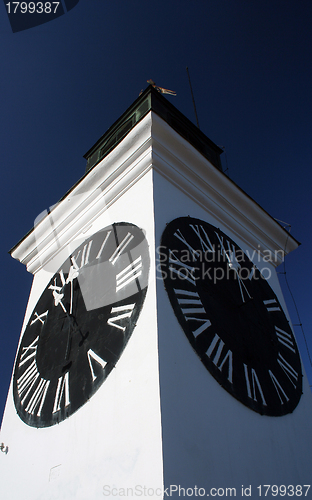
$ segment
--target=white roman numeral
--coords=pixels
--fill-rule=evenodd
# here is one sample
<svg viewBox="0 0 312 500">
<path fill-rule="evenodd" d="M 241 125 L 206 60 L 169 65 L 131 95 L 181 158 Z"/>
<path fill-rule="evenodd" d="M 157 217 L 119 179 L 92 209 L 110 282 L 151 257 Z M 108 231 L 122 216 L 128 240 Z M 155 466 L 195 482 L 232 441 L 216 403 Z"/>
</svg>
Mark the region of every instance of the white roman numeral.
<svg viewBox="0 0 312 500">
<path fill-rule="evenodd" d="M 62 302 L 64 295 L 62 292 L 62 287 L 57 286 L 56 283 L 56 277 L 54 280 L 54 285 L 50 285 L 49 288 L 50 289 L 52 290 L 52 294 L 54 299 L 54 304 L 55 306 L 60 305 L 65 313 L 67 312 L 65 307 Z"/>
<path fill-rule="evenodd" d="M 184 243 L 186 246 L 190 251 L 192 255 L 192 259 L 196 261 L 199 254 L 200 253 L 196 250 L 194 250 L 192 246 L 188 243 L 183 235 L 180 230 L 181 229 L 177 229 L 177 230 L 174 234 L 174 236 Z"/>
<path fill-rule="evenodd" d="M 37 343 L 39 339 L 39 336 L 37 336 L 35 340 L 28 346 L 27 347 L 23 347 L 22 350 L 23 351 L 20 357 L 20 360 L 19 367 L 26 363 L 31 358 L 36 356 L 37 348 L 38 347 Z"/>
<path fill-rule="evenodd" d="M 275 299 L 271 299 L 269 300 L 264 300 L 263 302 L 266 307 L 267 311 L 270 312 L 277 311 L 281 311 L 281 310 L 279 306 L 277 306 L 277 301 Z"/>
<path fill-rule="evenodd" d="M 17 380 L 17 390 L 18 394 L 21 399 L 21 405 L 23 405 L 31 393 L 32 394 L 25 409 L 26 413 L 34 414 L 36 409 L 38 408 L 36 415 L 40 416 L 50 382 L 40 377 L 35 360 L 32 361 L 32 362 L 24 372 Z M 29 349 L 35 349 L 34 353 L 36 352 L 37 346 L 33 346 L 38 339 L 38 338 L 28 347 L 24 354 L 26 354 Z M 35 354 L 29 354 L 19 366 L 23 365 L 27 361 Z"/>
<path fill-rule="evenodd" d="M 194 286 L 196 285 L 195 280 L 195 279 L 192 273 L 194 272 L 196 268 L 188 265 L 186 263 L 182 262 L 175 256 L 174 252 L 169 249 L 169 263 L 175 264 L 176 265 L 180 267 L 178 269 L 170 265 L 169 266 L 169 270 L 177 275 L 180 280 L 186 280 L 192 284 Z"/>
<path fill-rule="evenodd" d="M 66 282 L 63 271 L 62 269 L 59 273 L 62 285 L 62 288 L 65 284 Z"/>
<path fill-rule="evenodd" d="M 91 248 L 93 241 L 94 240 L 90 240 L 89 242 L 85 244 L 82 250 L 83 251 L 79 250 L 77 255 L 71 257 L 71 260 L 73 264 L 75 270 L 79 270 L 89 262 L 89 257 Z M 77 261 L 80 255 L 81 253 L 81 258 L 80 267 L 77 262 Z"/>
<path fill-rule="evenodd" d="M 93 366 L 93 362 L 94 362 L 98 363 L 101 367 L 103 370 L 108 362 L 105 361 L 91 349 L 90 348 L 87 352 L 87 355 L 90 368 L 92 377 L 92 381 L 94 382 L 94 381 L 97 377 L 94 372 Z"/>
<path fill-rule="evenodd" d="M 289 399 L 287 395 L 280 384 L 275 376 L 272 372 L 273 371 L 269 370 L 269 374 L 270 376 L 277 393 L 281 404 L 285 404 L 283 403 L 289 401 Z M 286 400 L 284 401 L 283 402 L 283 397 Z"/>
<path fill-rule="evenodd" d="M 260 395 L 262 402 L 263 406 L 267 406 L 259 380 L 256 372 L 252 367 L 250 370 L 251 375 L 249 375 L 248 368 L 246 364 L 244 364 L 244 370 L 248 397 L 254 400 L 254 401 L 258 401 L 257 396 L 256 389 L 256 387 Z"/>
<path fill-rule="evenodd" d="M 43 324 L 45 323 L 45 319 L 44 321 L 43 318 L 47 318 L 49 310 L 48 312 L 48 310 L 46 311 L 40 315 L 39 316 L 37 312 L 34 313 L 35 317 L 36 316 L 34 320 L 31 321 L 30 325 L 32 325 L 38 321 L 39 321 Z"/>
<path fill-rule="evenodd" d="M 295 353 L 294 345 L 291 334 L 289 332 L 285 332 L 285 331 L 276 326 L 275 325 L 275 329 L 277 337 L 279 342 Z"/>
<path fill-rule="evenodd" d="M 130 283 L 138 278 L 142 273 L 142 260 L 140 255 L 139 257 L 119 273 L 116 276 L 116 292 L 123 288 Z"/>
<path fill-rule="evenodd" d="M 226 363 L 228 361 L 228 379 L 230 383 L 232 383 L 233 371 L 233 355 L 231 350 L 227 350 L 227 351 L 221 363 L 219 363 L 224 351 L 225 351 L 224 347 L 225 345 L 222 339 L 216 333 L 209 347 L 206 352 L 207 356 L 210 358 L 217 368 L 221 371 Z M 214 351 L 214 356 L 213 354 Z"/>
<path fill-rule="evenodd" d="M 56 392 L 53 409 L 52 413 L 55 413 L 61 409 L 61 403 L 63 395 L 64 395 L 64 407 L 66 407 L 70 405 L 69 389 L 69 372 L 66 372 L 63 376 L 59 377 Z"/>
<path fill-rule="evenodd" d="M 178 302 L 181 307 L 182 312 L 186 321 L 194 321 L 202 323 L 196 330 L 192 331 L 195 338 L 206 329 L 211 326 L 210 320 L 206 317 L 207 315 L 199 296 L 197 292 L 192 292 L 187 290 L 179 289 L 174 289 Z"/>
<path fill-rule="evenodd" d="M 222 254 L 227 257 L 228 256 L 228 252 L 233 252 L 235 256 L 235 248 L 233 244 L 231 245 L 229 241 L 227 239 L 227 246 L 228 248 L 226 249 L 223 241 L 224 239 L 224 237 L 219 235 L 215 230 L 216 237 L 217 236 L 220 243 L 221 249 Z M 232 249 L 231 247 L 232 245 Z"/>
<path fill-rule="evenodd" d="M 93 241 L 94 240 L 90 240 L 83 248 L 81 260 L 81 264 L 80 268 L 81 268 L 87 264 L 88 265 L 90 252 Z"/>
<path fill-rule="evenodd" d="M 96 257 L 96 259 L 99 259 L 100 258 L 107 241 L 111 233 L 111 230 L 109 230 L 106 235 L 101 246 L 99 251 Z"/>
<path fill-rule="evenodd" d="M 294 387 L 296 387 L 298 380 L 298 372 L 296 372 L 292 366 L 284 359 L 280 353 L 279 352 L 277 360 L 279 364 L 283 370 Z"/>
<path fill-rule="evenodd" d="M 190 226 L 194 231 L 198 237 L 203 251 L 206 252 L 214 253 L 215 251 L 214 247 L 211 242 L 209 238 L 202 225 L 198 226 L 199 225 L 190 225 Z M 200 228 L 205 238 L 204 240 L 200 232 Z"/>
<path fill-rule="evenodd" d="M 63 270 L 61 269 L 58 273 L 60 278 L 61 284 L 61 286 L 59 286 L 56 284 L 58 279 L 54 278 L 54 285 L 50 285 L 49 288 L 50 289 L 55 291 L 60 292 L 65 285 L 66 283 L 66 281 Z"/>
<path fill-rule="evenodd" d="M 17 389 L 20 399 L 24 394 L 24 397 L 21 401 L 22 405 L 29 394 L 33 386 L 35 385 L 36 381 L 40 375 L 39 374 L 35 360 L 33 360 L 31 364 L 27 368 L 22 375 L 18 378 L 17 383 Z"/>
<path fill-rule="evenodd" d="M 127 305 L 120 306 L 114 307 L 112 307 L 111 312 L 111 314 L 119 313 L 123 313 L 112 317 L 107 320 L 107 325 L 108 323 L 110 325 L 125 332 L 126 326 L 121 326 L 121 325 L 117 323 L 125 318 L 129 318 L 132 315 L 135 304 L 129 304 Z"/>
<path fill-rule="evenodd" d="M 117 247 L 109 259 L 110 262 L 114 265 L 117 260 L 125 248 L 127 247 L 134 237 L 129 231 L 122 241 Z"/>
<path fill-rule="evenodd" d="M 59 293 L 62 289 L 62 287 L 61 286 L 57 286 L 56 283 L 56 277 L 54 280 L 54 285 L 50 285 L 49 288 L 49 289 L 53 290 L 53 292 L 57 292 L 56 296 L 57 295 L 63 295 Z M 54 297 L 56 295 L 53 293 Z"/>
<path fill-rule="evenodd" d="M 41 415 L 41 411 L 45 401 L 46 396 L 50 383 L 50 381 L 41 378 L 39 383 L 35 390 L 26 407 L 25 406 L 25 410 L 27 413 L 34 414 L 36 409 L 39 405 L 38 411 L 37 411 L 36 415 L 39 416 Z"/>
</svg>

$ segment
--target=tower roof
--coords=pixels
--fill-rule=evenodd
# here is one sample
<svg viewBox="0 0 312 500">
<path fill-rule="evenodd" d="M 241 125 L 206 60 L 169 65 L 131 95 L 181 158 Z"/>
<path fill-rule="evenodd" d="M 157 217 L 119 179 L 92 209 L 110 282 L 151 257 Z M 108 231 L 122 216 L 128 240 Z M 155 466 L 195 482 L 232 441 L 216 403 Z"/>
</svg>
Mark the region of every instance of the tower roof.
<svg viewBox="0 0 312 500">
<path fill-rule="evenodd" d="M 171 126 L 175 131 L 185 139 L 217 168 L 222 171 L 220 155 L 223 151 L 187 118 L 171 103 L 150 85 L 146 89 L 121 116 L 98 140 L 87 152 L 84 157 L 87 161 L 86 171 L 88 171 L 106 156 L 130 131 L 148 112 L 152 110 Z"/>
<path fill-rule="evenodd" d="M 54 247 L 55 231 L 64 237 L 62 241 L 63 246 L 76 237 L 103 208 L 101 203 L 105 197 L 105 207 L 110 206 L 143 175 L 151 168 L 162 175 L 206 210 L 220 220 L 235 233 L 242 236 L 250 247 L 258 249 L 261 241 L 261 252 L 269 249 L 272 253 L 280 251 L 284 255 L 297 248 L 299 242 L 292 236 L 258 204 L 222 171 L 220 156 L 223 150 L 215 144 L 156 90 L 150 85 L 94 145 L 84 156 L 87 161 L 86 172 L 49 212 L 9 251 L 12 256 L 25 264 L 30 272 L 37 272 L 41 265 L 40 252 L 47 252 L 44 256 L 45 260 L 50 259 L 55 251 Z"/>
</svg>

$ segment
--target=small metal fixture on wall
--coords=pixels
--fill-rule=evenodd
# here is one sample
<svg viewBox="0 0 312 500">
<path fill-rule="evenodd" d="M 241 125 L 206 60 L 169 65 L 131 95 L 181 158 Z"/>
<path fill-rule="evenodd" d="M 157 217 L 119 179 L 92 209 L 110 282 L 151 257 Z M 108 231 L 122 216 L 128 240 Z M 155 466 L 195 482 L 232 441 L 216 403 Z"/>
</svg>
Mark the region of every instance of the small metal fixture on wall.
<svg viewBox="0 0 312 500">
<path fill-rule="evenodd" d="M 3 453 L 7 454 L 8 452 L 8 446 L 5 446 L 4 443 L 1 443 L 0 445 L 0 449 Z"/>
</svg>

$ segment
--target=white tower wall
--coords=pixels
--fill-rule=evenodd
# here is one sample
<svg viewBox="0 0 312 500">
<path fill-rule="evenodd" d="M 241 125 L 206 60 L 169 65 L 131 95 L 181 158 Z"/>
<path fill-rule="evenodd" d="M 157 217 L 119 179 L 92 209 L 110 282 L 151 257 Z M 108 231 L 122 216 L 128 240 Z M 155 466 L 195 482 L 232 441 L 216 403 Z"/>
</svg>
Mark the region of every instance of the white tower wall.
<svg viewBox="0 0 312 500">
<path fill-rule="evenodd" d="M 80 410 L 58 425 L 38 429 L 25 425 L 17 414 L 14 406 L 11 383 L 2 425 L 0 441 L 8 446 L 8 454 L 0 453 L 1 495 L 2 500 L 33 500 L 123 498 L 163 498 L 162 487 L 179 486 L 185 488 L 204 488 L 207 494 L 211 488 L 236 488 L 237 496 L 241 496 L 241 487 L 251 487 L 254 496 L 258 496 L 257 486 L 264 484 L 310 484 L 312 469 L 310 455 L 312 436 L 310 421 L 312 413 L 312 400 L 306 376 L 303 380 L 303 396 L 294 412 L 282 417 L 262 416 L 246 407 L 224 390 L 201 363 L 182 330 L 171 306 L 159 271 L 160 243 L 166 224 L 178 217 L 189 216 L 204 220 L 222 229 L 245 251 L 256 251 L 261 261 L 271 272 L 270 284 L 282 305 L 284 303 L 273 263 L 264 262 L 264 250 L 277 251 L 285 246 L 285 232 L 254 202 L 152 110 L 130 131 L 126 137 L 75 186 L 54 209 L 15 249 L 13 256 L 25 264 L 35 277 L 24 322 L 24 329 L 39 297 L 64 258 L 84 240 L 97 231 L 115 222 L 131 222 L 144 230 L 150 251 L 150 269 L 148 291 L 137 325 L 117 365 L 97 392 Z M 289 240 L 288 252 L 296 247 L 295 241 Z"/>
</svg>

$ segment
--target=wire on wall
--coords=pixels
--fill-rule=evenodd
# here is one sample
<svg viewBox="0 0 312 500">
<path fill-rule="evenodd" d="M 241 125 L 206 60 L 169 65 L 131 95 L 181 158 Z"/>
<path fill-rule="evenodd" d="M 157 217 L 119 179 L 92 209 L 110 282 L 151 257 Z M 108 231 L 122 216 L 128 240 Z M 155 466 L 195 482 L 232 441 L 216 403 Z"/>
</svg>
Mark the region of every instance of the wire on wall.
<svg viewBox="0 0 312 500">
<path fill-rule="evenodd" d="M 298 323 L 297 324 L 293 324 L 293 326 L 299 326 L 301 329 L 302 334 L 304 339 L 305 345 L 311 367 L 312 367 L 312 361 L 310 352 L 307 340 L 301 319 L 297 305 L 293 294 L 290 287 L 287 277 L 285 258 L 287 245 L 291 228 L 291 225 L 285 222 L 278 219 L 274 219 L 278 222 L 284 225 L 284 228 L 288 230 L 288 234 L 286 240 L 284 249 L 283 270 L 284 271 L 277 273 L 284 275 L 286 285 L 292 299 L 295 309 L 298 321 Z M 312 387 L 312 385 L 309 386 Z"/>
</svg>

